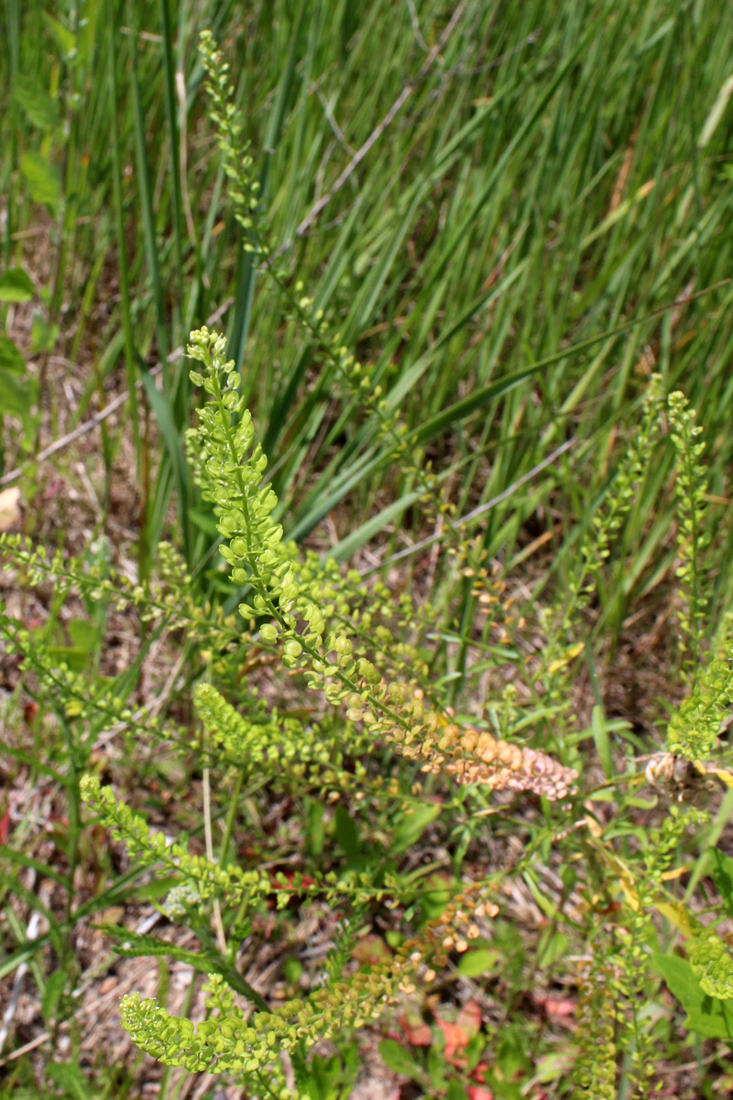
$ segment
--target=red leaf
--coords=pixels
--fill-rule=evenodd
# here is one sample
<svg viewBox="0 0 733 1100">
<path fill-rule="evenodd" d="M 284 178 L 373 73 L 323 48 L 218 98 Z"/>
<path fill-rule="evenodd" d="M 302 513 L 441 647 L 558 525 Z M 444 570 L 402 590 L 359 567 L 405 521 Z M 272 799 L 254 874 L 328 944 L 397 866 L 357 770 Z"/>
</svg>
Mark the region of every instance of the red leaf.
<svg viewBox="0 0 733 1100">
<path fill-rule="evenodd" d="M 466 1091 L 469 1100 L 493 1100 L 493 1093 L 481 1086 L 467 1086 Z"/>
<path fill-rule="evenodd" d="M 576 1008 L 575 1002 L 567 998 L 553 997 L 534 997 L 534 1003 L 545 1011 L 548 1017 L 558 1019 L 562 1019 L 574 1016 Z"/>
<path fill-rule="evenodd" d="M 466 1034 L 469 1039 L 477 1035 L 481 1028 L 482 1022 L 482 1016 L 481 1009 L 476 1001 L 471 1000 L 466 1003 L 459 1012 L 456 1023 Z"/>
<path fill-rule="evenodd" d="M 425 1022 L 418 1018 L 411 1019 L 406 1016 L 399 1017 L 399 1023 L 405 1038 L 412 1045 L 418 1047 L 428 1047 L 431 1045 L 432 1035 L 430 1028 Z"/>
<path fill-rule="evenodd" d="M 445 1039 L 445 1048 L 444 1053 L 446 1060 L 458 1064 L 454 1059 L 456 1053 L 461 1053 L 469 1041 L 469 1037 L 463 1029 L 455 1024 L 444 1020 L 440 1017 L 436 1015 L 436 1022 L 443 1032 Z"/>
<path fill-rule="evenodd" d="M 460 1055 L 471 1038 L 479 1032 L 482 1022 L 481 1009 L 475 1001 L 469 1001 L 462 1008 L 455 1023 L 448 1022 L 436 1014 L 435 1018 L 445 1037 L 445 1058 L 454 1065 L 462 1067 L 465 1063 L 465 1059 L 454 1057 Z"/>
<path fill-rule="evenodd" d="M 0 843 L 5 844 L 7 841 L 9 833 L 10 819 L 9 808 L 6 808 L 0 820 Z"/>
<path fill-rule="evenodd" d="M 485 1081 L 486 1073 L 488 1072 L 489 1068 L 488 1064 L 484 1062 L 480 1062 L 473 1071 L 472 1076 L 477 1082 L 482 1083 Z"/>
</svg>

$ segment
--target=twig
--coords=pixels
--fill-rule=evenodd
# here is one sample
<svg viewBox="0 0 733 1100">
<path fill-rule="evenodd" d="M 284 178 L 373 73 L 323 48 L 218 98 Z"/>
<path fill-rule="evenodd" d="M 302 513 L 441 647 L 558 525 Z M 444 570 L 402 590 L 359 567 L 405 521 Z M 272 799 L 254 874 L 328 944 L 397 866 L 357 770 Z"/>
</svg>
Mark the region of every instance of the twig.
<svg viewBox="0 0 733 1100">
<path fill-rule="evenodd" d="M 323 209 L 348 180 L 364 158 L 391 123 L 415 89 L 419 81 L 424 78 L 441 52 L 460 19 L 467 0 L 460 0 L 455 9 L 451 18 L 438 42 L 432 49 L 425 60 L 417 76 L 407 83 L 398 97 L 385 115 L 336 180 L 330 191 L 320 198 L 296 229 L 295 235 L 298 239 L 305 234 Z M 280 252 L 286 251 L 292 242 L 288 241 L 281 247 Z"/>
<path fill-rule="evenodd" d="M 112 399 L 105 407 L 88 420 L 79 425 L 72 431 L 48 446 L 30 461 L 39 462 L 44 461 L 96 427 L 128 401 L 128 394 L 125 392 Z M 215 324 L 233 304 L 234 298 L 230 297 L 206 320 L 207 325 Z M 0 487 L 10 484 L 21 477 L 27 463 L 9 472 L 0 478 Z M 186 345 L 182 345 L 170 352 L 166 363 L 175 363 L 184 353 Z M 162 370 L 164 363 L 160 362 L 149 371 L 151 377 L 157 377 Z M 135 385 L 142 388 L 142 383 L 139 379 Z"/>
<path fill-rule="evenodd" d="M 426 53 L 428 52 L 428 47 L 422 35 L 416 10 L 414 0 L 406 0 L 410 16 L 411 23 L 416 40 L 420 48 Z"/>
<path fill-rule="evenodd" d="M 325 116 L 330 125 L 333 132 L 339 142 L 349 155 L 353 156 L 355 151 L 350 145 L 340 128 L 333 114 L 333 111 L 328 101 L 318 85 L 317 85 L 315 89 L 324 111 Z"/>
</svg>

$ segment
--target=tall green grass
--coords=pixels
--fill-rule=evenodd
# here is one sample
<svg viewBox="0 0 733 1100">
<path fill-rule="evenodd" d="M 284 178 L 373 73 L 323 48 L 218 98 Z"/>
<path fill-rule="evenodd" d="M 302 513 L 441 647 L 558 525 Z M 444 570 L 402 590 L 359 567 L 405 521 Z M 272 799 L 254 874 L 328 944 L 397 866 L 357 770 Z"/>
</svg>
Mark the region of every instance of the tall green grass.
<svg viewBox="0 0 733 1100">
<path fill-rule="evenodd" d="M 3 10 L 3 81 L 2 174 L 13 200 L 3 244 L 9 264 L 28 252 L 20 235 L 40 217 L 19 169 L 24 152 L 42 150 L 61 168 L 63 198 L 54 211 L 55 272 L 47 308 L 74 318 L 64 351 L 93 347 L 101 381 L 123 367 L 143 379 L 164 454 L 151 484 L 134 402 L 129 406 L 137 442 L 145 569 L 167 524 L 170 498 L 176 495 L 181 536 L 190 565 L 200 562 L 211 537 L 185 472 L 181 439 L 191 415 L 184 362 L 165 368 L 159 392 L 148 369 L 232 293 L 227 323 L 245 394 L 259 421 L 287 529 L 301 539 L 331 513 L 346 553 L 384 527 L 397 551 L 412 539 L 406 485 L 387 448 L 296 325 L 286 321 L 278 289 L 253 270 L 226 202 L 219 162 L 200 94 L 201 70 L 195 47 L 199 29 L 211 26 L 229 58 L 261 176 L 269 230 L 283 261 L 366 360 L 371 361 L 391 403 L 399 403 L 415 442 L 443 472 L 460 514 L 500 495 L 571 435 L 579 441 L 557 469 L 546 470 L 482 517 L 487 552 L 512 558 L 523 524 L 555 494 L 568 518 L 577 513 L 576 479 L 599 494 L 613 472 L 614 445 L 652 365 L 689 394 L 714 441 L 713 478 L 723 497 L 730 454 L 730 306 L 731 108 L 715 101 L 733 69 L 733 27 L 721 0 L 691 4 L 654 0 L 465 3 L 432 65 L 425 60 L 455 12 L 452 4 L 418 4 L 419 39 L 406 6 L 389 0 L 358 4 L 326 0 L 252 4 L 100 3 L 42 5 L 8 0 Z M 649 479 L 629 536 L 635 564 L 608 600 L 608 614 L 619 624 L 628 600 L 648 585 L 667 538 L 670 512 L 662 501 L 651 533 L 644 528 L 651 500 L 665 486 L 662 473 Z M 23 105 L 15 72 L 59 104 L 59 122 L 43 130 Z M 391 119 L 344 184 L 301 233 L 298 229 L 385 117 Z M 91 301 L 107 299 L 105 322 L 91 331 Z M 91 382 L 75 417 L 87 416 L 98 381 Z"/>
</svg>

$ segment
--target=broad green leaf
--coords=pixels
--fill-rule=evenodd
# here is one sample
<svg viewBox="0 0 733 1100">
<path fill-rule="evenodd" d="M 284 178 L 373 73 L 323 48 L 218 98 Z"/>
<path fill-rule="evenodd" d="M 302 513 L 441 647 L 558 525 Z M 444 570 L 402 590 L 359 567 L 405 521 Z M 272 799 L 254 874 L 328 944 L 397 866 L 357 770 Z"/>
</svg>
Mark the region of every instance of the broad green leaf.
<svg viewBox="0 0 733 1100">
<path fill-rule="evenodd" d="M 39 129 L 44 130 L 52 129 L 58 123 L 59 117 L 58 101 L 51 96 L 34 78 L 19 72 L 13 77 L 12 88 L 12 96 L 25 113 L 32 124 Z"/>
<path fill-rule="evenodd" d="M 428 1048 L 427 1069 L 433 1089 L 438 1093 L 442 1093 L 446 1088 L 446 1073 L 447 1065 L 443 1051 L 437 1044 L 433 1044 Z"/>
<path fill-rule="evenodd" d="M 26 372 L 26 365 L 24 357 L 13 341 L 6 337 L 0 335 L 0 372 L 9 375 L 16 375 L 23 376 Z"/>
<path fill-rule="evenodd" d="M 446 1100 L 467 1100 L 467 1094 L 462 1084 L 455 1077 L 449 1081 L 446 1093 Z"/>
<path fill-rule="evenodd" d="M 335 813 L 335 829 L 336 839 L 348 857 L 354 857 L 359 854 L 361 847 L 357 826 L 347 810 L 343 806 L 337 805 Z"/>
<path fill-rule="evenodd" d="M 416 805 L 412 813 L 404 813 L 395 832 L 393 842 L 390 850 L 395 855 L 406 851 L 417 841 L 427 826 L 439 816 L 442 806 L 438 803 L 426 803 Z"/>
<path fill-rule="evenodd" d="M 0 411 L 23 418 L 26 421 L 37 394 L 37 384 L 34 379 L 28 376 L 20 378 L 14 373 L 8 372 L 0 362 Z"/>
<path fill-rule="evenodd" d="M 499 958 L 499 952 L 487 947 L 480 947 L 463 953 L 457 967 L 458 972 L 465 977 L 473 978 L 478 977 L 492 970 Z"/>
<path fill-rule="evenodd" d="M 689 963 L 675 956 L 656 953 L 652 956 L 653 964 L 662 976 L 669 989 L 680 1002 L 687 1014 L 685 1026 L 705 1037 L 718 1038 L 733 1040 L 733 1006 L 726 1001 L 722 1001 L 705 994 L 695 976 Z"/>
<path fill-rule="evenodd" d="M 379 1043 L 379 1051 L 382 1058 L 387 1067 L 400 1075 L 409 1077 L 417 1081 L 422 1080 L 424 1074 L 419 1065 L 404 1047 L 396 1041 L 391 1039 L 386 1039 Z"/>
<path fill-rule="evenodd" d="M 100 638 L 100 630 L 98 626 L 86 619 L 77 619 L 68 622 L 68 633 L 74 646 L 89 653 L 94 649 Z"/>
<path fill-rule="evenodd" d="M 48 322 L 42 313 L 37 312 L 34 314 L 31 331 L 31 349 L 34 354 L 41 352 L 48 352 L 52 351 L 58 342 L 59 334 L 59 327 L 57 324 Z"/>
<path fill-rule="evenodd" d="M 19 268 L 12 268 L 0 275 L 0 301 L 9 302 L 27 302 L 35 295 L 35 289 L 32 281 L 25 271 Z"/>
<path fill-rule="evenodd" d="M 59 48 L 63 57 L 68 58 L 72 56 L 76 49 L 76 36 L 61 23 L 58 19 L 46 12 L 43 12 L 45 21 Z"/>
<path fill-rule="evenodd" d="M 75 646 L 48 645 L 47 650 L 48 654 L 61 664 L 67 666 L 69 670 L 76 672 L 83 672 L 86 668 L 88 663 L 89 655 L 88 650 Z"/>
<path fill-rule="evenodd" d="M 55 207 L 60 200 L 62 192 L 61 181 L 61 176 L 58 168 L 40 154 L 36 152 L 26 152 L 21 159 L 21 171 L 28 183 L 32 199 L 36 202 Z"/>
</svg>

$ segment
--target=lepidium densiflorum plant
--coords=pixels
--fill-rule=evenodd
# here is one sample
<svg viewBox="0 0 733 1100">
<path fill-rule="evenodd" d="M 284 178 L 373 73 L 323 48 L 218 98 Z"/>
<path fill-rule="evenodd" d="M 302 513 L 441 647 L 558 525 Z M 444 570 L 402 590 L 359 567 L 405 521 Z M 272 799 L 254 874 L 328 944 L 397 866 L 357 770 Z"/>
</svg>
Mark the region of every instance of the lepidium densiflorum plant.
<svg viewBox="0 0 733 1100">
<path fill-rule="evenodd" d="M 335 563 L 300 553 L 273 518 L 276 496 L 263 480 L 266 464 L 222 337 L 203 328 L 192 334 L 188 354 L 198 365 L 190 377 L 209 397 L 188 437 L 188 450 L 203 497 L 212 503 L 231 580 L 243 594 L 238 610 L 251 633 L 280 654 L 283 663 L 323 697 L 340 720 L 307 723 L 271 712 L 244 716 L 209 684 L 201 684 L 194 695 L 210 760 L 218 759 L 234 786 L 235 803 L 242 775 L 253 774 L 332 802 L 347 797 L 354 806 L 366 798 L 372 810 L 391 799 L 407 817 L 425 804 L 417 778 L 405 789 L 396 778 L 373 774 L 363 763 L 382 746 L 391 746 L 425 772 L 449 775 L 459 789 L 531 792 L 555 803 L 568 798 L 577 774 L 545 753 L 458 724 L 434 703 L 423 686 L 427 677 L 415 650 L 406 661 L 403 645 L 389 645 L 379 621 L 396 614 L 389 592 L 376 584 L 367 610 L 363 581 L 354 572 L 340 573 Z M 184 841 L 170 847 L 94 777 L 84 782 L 84 797 L 142 865 L 162 865 L 181 880 L 168 904 L 168 912 L 197 931 L 210 966 L 209 1015 L 198 1028 L 170 1017 L 163 1007 L 133 996 L 123 1001 L 122 1020 L 137 1044 L 168 1064 L 243 1074 L 253 1095 L 289 1095 L 280 1054 L 295 1051 L 293 1065 L 306 1064 L 304 1052 L 316 1041 L 379 1016 L 393 998 L 445 962 L 449 950 L 463 951 L 480 934 L 479 925 L 498 910 L 489 893 L 495 880 L 466 884 L 439 918 L 410 935 L 392 958 L 368 971 L 343 972 L 348 956 L 336 949 L 324 984 L 274 1011 L 238 977 L 234 965 L 238 941 L 270 898 L 282 910 L 295 898 L 318 899 L 357 915 L 375 903 L 394 908 L 400 897 L 399 882 L 387 866 L 284 876 L 190 854 Z M 215 944 L 204 916 L 215 902 L 232 937 L 230 945 Z M 250 1021 L 238 997 L 255 1007 Z M 387 662 L 380 668 L 372 659 L 375 651 Z"/>
<path fill-rule="evenodd" d="M 204 386 L 211 399 L 201 412 L 200 425 L 189 434 L 189 449 L 202 492 L 219 513 L 218 528 L 225 542 L 220 551 L 229 566 L 232 581 L 247 593 L 239 608 L 244 621 L 264 617 L 259 633 L 266 642 L 280 644 L 285 665 L 304 671 L 309 687 L 320 690 L 334 707 L 344 706 L 347 718 L 398 746 L 405 756 L 420 762 L 426 771 L 444 767 L 464 783 L 482 782 L 496 788 L 531 789 L 555 799 L 567 795 L 575 774 L 541 753 L 508 745 L 476 730 L 461 730 L 447 715 L 430 706 L 415 681 L 387 679 L 367 655 L 368 646 L 354 628 L 351 596 L 358 577 L 349 573 L 342 579 L 333 561 L 302 560 L 295 545 L 282 540 L 282 528 L 271 519 L 277 500 L 273 491 L 261 482 L 267 461 L 255 441 L 251 417 L 237 391 L 238 379 L 233 363 L 225 358 L 225 339 L 204 329 L 192 334 L 189 355 L 204 365 L 204 373 L 192 372 L 193 382 Z"/>
</svg>

